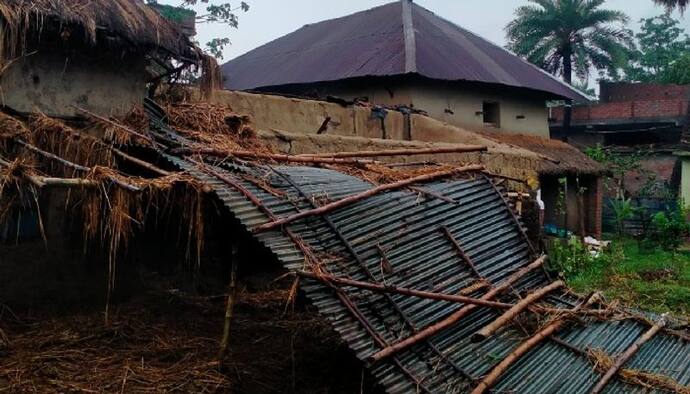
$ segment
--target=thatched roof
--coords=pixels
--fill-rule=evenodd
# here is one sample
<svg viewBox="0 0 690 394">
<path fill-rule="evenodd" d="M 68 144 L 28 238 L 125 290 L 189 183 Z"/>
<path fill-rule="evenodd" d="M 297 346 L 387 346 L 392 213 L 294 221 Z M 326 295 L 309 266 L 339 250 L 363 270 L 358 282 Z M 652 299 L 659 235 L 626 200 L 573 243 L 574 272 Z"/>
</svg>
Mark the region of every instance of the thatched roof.
<svg viewBox="0 0 690 394">
<path fill-rule="evenodd" d="M 24 38 L 27 31 L 41 30 L 50 23 L 58 23 L 78 26 L 82 28 L 89 44 L 97 45 L 100 31 L 116 37 L 133 46 L 149 49 L 163 49 L 178 57 L 196 57 L 195 46 L 175 26 L 141 0 L 3 0 L 0 4 L 0 19 L 3 23 L 1 32 L 5 47 L 10 52 L 1 57 L 7 58 L 11 57 L 13 50 Z"/>
<path fill-rule="evenodd" d="M 601 175 L 606 171 L 604 167 L 571 145 L 559 140 L 549 139 L 536 136 L 517 134 L 508 134 L 484 132 L 483 135 L 499 142 L 510 145 L 529 150 L 543 156 L 543 159 L 537 171 L 541 174 L 548 175 L 573 175 L 577 174 L 586 175 Z"/>
</svg>

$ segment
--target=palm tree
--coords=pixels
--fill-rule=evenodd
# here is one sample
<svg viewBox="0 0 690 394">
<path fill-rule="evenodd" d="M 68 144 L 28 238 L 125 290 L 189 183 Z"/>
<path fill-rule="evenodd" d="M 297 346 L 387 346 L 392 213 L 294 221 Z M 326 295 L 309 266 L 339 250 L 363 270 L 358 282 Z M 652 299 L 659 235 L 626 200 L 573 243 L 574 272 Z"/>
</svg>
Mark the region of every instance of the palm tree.
<svg viewBox="0 0 690 394">
<path fill-rule="evenodd" d="M 568 84 L 572 83 L 573 70 L 582 79 L 586 79 L 591 69 L 607 70 L 611 73 L 624 64 L 632 44 L 632 34 L 625 26 L 629 19 L 624 13 L 600 8 L 605 0 L 529 0 L 532 4 L 520 7 L 516 11 L 516 19 L 508 24 L 506 30 L 510 49 L 551 73 L 561 75 Z"/>
<path fill-rule="evenodd" d="M 654 0 L 655 3 L 662 5 L 666 7 L 670 10 L 677 8 L 682 12 L 684 11 L 690 2 L 690 0 Z"/>
</svg>

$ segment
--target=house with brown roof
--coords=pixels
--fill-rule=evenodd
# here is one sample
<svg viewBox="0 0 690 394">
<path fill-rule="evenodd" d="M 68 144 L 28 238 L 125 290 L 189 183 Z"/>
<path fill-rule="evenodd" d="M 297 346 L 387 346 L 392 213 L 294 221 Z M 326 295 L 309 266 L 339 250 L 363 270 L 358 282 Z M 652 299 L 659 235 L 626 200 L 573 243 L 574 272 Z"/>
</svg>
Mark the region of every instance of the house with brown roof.
<svg viewBox="0 0 690 394">
<path fill-rule="evenodd" d="M 105 115 L 123 115 L 136 105 L 140 105 L 147 92 L 147 84 L 175 70 L 179 66 L 188 66 L 199 61 L 201 53 L 179 29 L 141 1 L 135 0 L 101 0 L 79 1 L 57 0 L 5 0 L 0 7 L 0 105 L 25 113 L 39 111 L 51 116 L 71 117 L 76 114 L 75 105 Z M 178 63 L 173 68 L 172 58 Z"/>
<path fill-rule="evenodd" d="M 546 101 L 557 99 L 587 100 L 581 93 L 501 47 L 450 22 L 409 0 L 402 0 L 340 18 L 314 23 L 253 50 L 222 66 L 226 89 L 293 94 L 314 97 L 336 96 L 349 99 L 365 98 L 374 105 L 401 106 L 423 110 L 432 117 L 459 127 L 536 135 L 549 138 L 549 129 Z"/>
</svg>

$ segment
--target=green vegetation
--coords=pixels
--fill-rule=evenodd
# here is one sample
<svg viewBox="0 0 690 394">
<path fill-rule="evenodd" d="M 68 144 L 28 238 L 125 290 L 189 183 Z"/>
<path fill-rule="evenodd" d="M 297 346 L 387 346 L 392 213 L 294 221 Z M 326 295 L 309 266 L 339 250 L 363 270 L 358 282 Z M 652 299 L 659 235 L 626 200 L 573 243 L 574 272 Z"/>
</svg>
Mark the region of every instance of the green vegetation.
<svg viewBox="0 0 690 394">
<path fill-rule="evenodd" d="M 238 28 L 239 24 L 238 12 L 245 12 L 249 11 L 249 6 L 246 2 L 242 1 L 236 7 L 234 2 L 219 0 L 186 0 L 178 7 L 160 4 L 155 0 L 145 0 L 146 3 L 156 7 L 162 15 L 172 21 L 181 22 L 193 18 L 196 24 L 206 23 L 226 25 L 233 28 Z M 215 37 L 206 43 L 205 51 L 219 59 L 223 58 L 223 51 L 225 47 L 231 43 L 229 37 Z M 205 13 L 197 14 L 192 7 L 203 4 L 205 7 Z"/>
<path fill-rule="evenodd" d="M 632 34 L 625 26 L 629 18 L 623 13 L 618 11 L 603 9 L 604 0 L 530 0 L 531 4 L 517 8 L 515 14 L 517 18 L 506 26 L 509 48 L 518 54 L 525 56 L 528 60 L 551 73 L 562 75 L 565 82 L 572 83 L 573 70 L 581 80 L 586 78 L 591 68 L 613 72 L 625 64 L 632 42 Z"/>
<path fill-rule="evenodd" d="M 180 23 L 196 17 L 196 13 L 192 10 L 180 7 L 177 7 L 164 4 L 160 4 L 156 3 L 155 7 L 158 12 L 167 19 L 176 22 Z"/>
<path fill-rule="evenodd" d="M 688 56 L 690 56 L 690 37 L 680 25 L 679 21 L 673 18 L 668 14 L 663 14 L 659 16 L 640 20 L 641 28 L 640 33 L 636 34 L 637 48 L 629 53 L 630 61 L 623 69 L 625 76 L 623 80 L 637 82 L 673 83 L 678 84 L 687 83 L 690 79 L 688 71 L 683 67 L 688 65 Z"/>
<path fill-rule="evenodd" d="M 666 7 L 669 11 L 671 11 L 676 8 L 683 12 L 687 7 L 690 2 L 689 0 L 654 0 L 654 2 L 661 5 Z"/>
<path fill-rule="evenodd" d="M 677 252 L 656 248 L 649 250 L 640 242 L 627 239 L 614 243 L 611 249 L 598 258 L 592 258 L 577 272 L 565 275 L 571 287 L 582 294 L 601 289 L 610 300 L 619 300 L 628 306 L 659 312 L 671 312 L 681 315 L 690 316 L 690 252 Z"/>
</svg>

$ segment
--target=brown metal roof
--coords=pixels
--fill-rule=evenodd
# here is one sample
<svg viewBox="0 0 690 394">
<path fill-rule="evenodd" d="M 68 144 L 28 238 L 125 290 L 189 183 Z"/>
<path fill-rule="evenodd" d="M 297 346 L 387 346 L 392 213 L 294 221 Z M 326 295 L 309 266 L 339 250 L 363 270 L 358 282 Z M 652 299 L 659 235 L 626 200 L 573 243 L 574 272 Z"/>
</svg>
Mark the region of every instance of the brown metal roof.
<svg viewBox="0 0 690 394">
<path fill-rule="evenodd" d="M 544 92 L 549 96 L 585 99 L 579 92 L 506 50 L 440 17 L 409 0 L 402 0 L 347 16 L 304 26 L 300 29 L 249 52 L 227 63 L 222 67 L 228 89 L 244 90 L 287 85 L 334 81 L 360 77 L 416 74 L 436 80 L 481 82 L 529 89 Z"/>
</svg>

